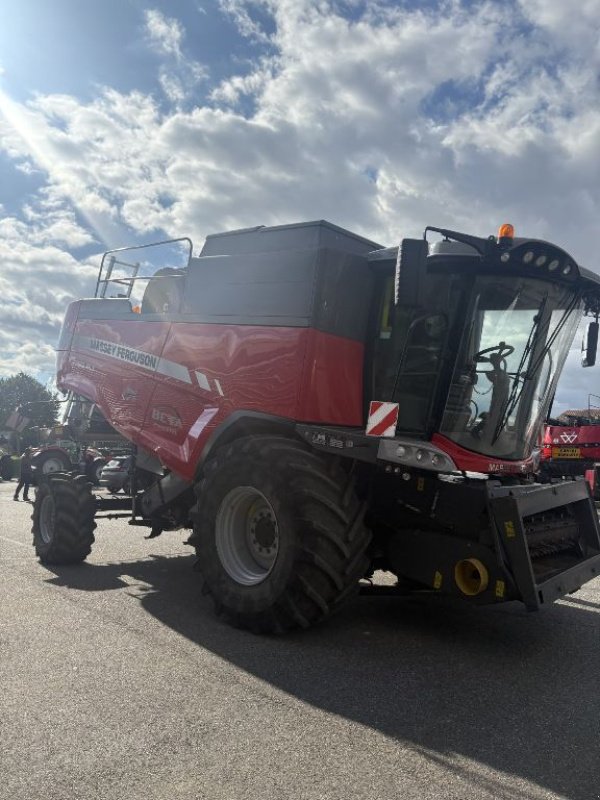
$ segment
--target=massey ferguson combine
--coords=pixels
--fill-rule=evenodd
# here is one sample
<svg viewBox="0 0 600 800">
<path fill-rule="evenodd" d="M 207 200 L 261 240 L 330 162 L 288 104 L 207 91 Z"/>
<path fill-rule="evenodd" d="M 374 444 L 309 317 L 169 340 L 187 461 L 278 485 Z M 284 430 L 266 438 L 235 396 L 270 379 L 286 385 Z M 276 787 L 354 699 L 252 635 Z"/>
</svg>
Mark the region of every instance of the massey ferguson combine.
<svg viewBox="0 0 600 800">
<path fill-rule="evenodd" d="M 575 590 L 600 572 L 600 534 L 597 515 L 585 481 L 536 485 L 534 450 L 569 347 L 582 314 L 600 313 L 600 278 L 578 266 L 561 248 L 544 241 L 514 238 L 511 226 L 503 226 L 498 237 L 484 238 L 428 227 L 423 238 L 387 248 L 323 221 L 209 235 L 200 254 L 183 269 L 162 268 L 148 281 L 140 307 L 132 304 L 132 289 L 142 278 L 120 250 L 103 258 L 96 297 L 69 305 L 58 346 L 58 386 L 71 394 L 71 425 L 81 432 L 94 409 L 135 446 L 131 498 L 95 497 L 86 477 L 54 472 L 38 491 L 34 509 L 34 548 L 43 563 L 83 562 L 94 541 L 95 518 L 128 516 L 132 525 L 148 526 L 151 535 L 187 528 L 203 581 L 217 608 L 231 623 L 262 633 L 310 626 L 332 612 L 378 569 L 391 570 L 398 577 L 398 589 L 446 593 L 480 605 L 518 600 L 533 611 Z M 137 469 L 156 475 L 152 485 L 136 489 Z M 127 278 L 116 267 L 132 266 Z"/>
</svg>

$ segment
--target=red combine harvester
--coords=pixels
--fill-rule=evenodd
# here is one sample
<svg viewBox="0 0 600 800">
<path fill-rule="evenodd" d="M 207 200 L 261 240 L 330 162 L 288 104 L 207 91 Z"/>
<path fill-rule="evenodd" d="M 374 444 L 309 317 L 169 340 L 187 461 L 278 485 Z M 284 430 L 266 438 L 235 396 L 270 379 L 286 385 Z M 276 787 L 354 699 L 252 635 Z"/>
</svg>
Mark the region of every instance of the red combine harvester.
<svg viewBox="0 0 600 800">
<path fill-rule="evenodd" d="M 550 419 L 544 430 L 540 467 L 540 480 L 548 481 L 585 476 L 597 497 L 600 487 L 596 475 L 600 465 L 600 409 L 590 407 L 585 409 L 563 413 L 559 419 Z"/>
<path fill-rule="evenodd" d="M 600 572 L 600 532 L 595 508 L 584 481 L 545 486 L 534 483 L 535 447 L 569 347 L 583 312 L 597 317 L 600 310 L 600 279 L 548 241 L 513 238 L 511 225 L 486 239 L 428 226 L 423 238 L 387 248 L 323 221 L 234 231 L 208 237 L 198 258 L 190 256 L 185 269 L 162 268 L 149 280 L 117 250 L 104 256 L 96 298 L 74 301 L 67 310 L 58 347 L 58 386 L 72 393 L 71 411 L 80 430 L 92 407 L 134 445 L 131 498 L 95 497 L 85 476 L 53 473 L 38 491 L 34 509 L 34 546 L 43 563 L 71 563 L 85 560 L 94 541 L 95 517 L 128 516 L 132 525 L 149 526 L 152 535 L 188 527 L 205 588 L 229 621 L 258 632 L 278 632 L 312 625 L 335 609 L 379 568 L 396 573 L 399 590 L 432 591 L 483 604 L 520 600 L 531 611 L 577 589 Z M 148 280 L 140 308 L 132 307 L 132 287 Z M 156 475 L 151 486 L 135 487 L 138 468 Z M 106 288 L 115 284 L 121 295 L 109 299 Z"/>
</svg>

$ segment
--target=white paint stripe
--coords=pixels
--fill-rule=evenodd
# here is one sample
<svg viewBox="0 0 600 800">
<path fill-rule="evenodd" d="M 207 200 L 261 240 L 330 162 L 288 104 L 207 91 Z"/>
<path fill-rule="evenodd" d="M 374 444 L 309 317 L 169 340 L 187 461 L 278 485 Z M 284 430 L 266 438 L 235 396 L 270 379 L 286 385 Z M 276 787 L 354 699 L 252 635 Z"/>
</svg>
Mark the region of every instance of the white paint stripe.
<svg viewBox="0 0 600 800">
<path fill-rule="evenodd" d="M 73 340 L 73 348 L 94 353 L 94 355 L 108 357 L 128 365 L 139 367 L 150 372 L 156 372 L 188 384 L 192 384 L 192 379 L 189 370 L 183 365 L 122 343 L 112 342 L 88 336 L 76 335 Z"/>
<path fill-rule="evenodd" d="M 199 386 L 206 391 L 210 392 L 211 390 L 210 384 L 205 374 L 199 371 L 195 371 L 195 373 Z"/>
<path fill-rule="evenodd" d="M 164 375 L 189 384 L 192 384 L 192 380 L 188 369 L 182 365 L 160 357 L 158 363 L 157 369 L 156 371 Z"/>
<path fill-rule="evenodd" d="M 374 427 L 382 421 L 387 415 L 391 413 L 397 409 L 397 404 L 393 403 L 383 403 L 382 406 L 370 415 L 368 421 L 368 427 L 369 429 Z"/>
<path fill-rule="evenodd" d="M 375 426 L 367 429 L 365 434 L 375 436 L 390 437 L 395 435 L 396 427 L 396 420 L 393 423 L 382 431 L 375 432 Z"/>
<path fill-rule="evenodd" d="M 32 549 L 32 545 L 12 539 L 8 537 L 2 536 L 0 534 L 0 539 L 30 549 Z"/>
<path fill-rule="evenodd" d="M 224 397 L 224 393 L 220 383 L 218 379 L 214 379 L 215 384 L 220 395 L 220 396 Z"/>
<path fill-rule="evenodd" d="M 217 408 L 206 408 L 197 419 L 190 429 L 188 434 L 188 438 L 197 439 L 203 430 L 217 413 L 219 409 Z"/>
<path fill-rule="evenodd" d="M 366 432 L 367 435 L 390 437 L 394 436 L 397 423 L 399 408 L 399 403 L 383 402 L 379 408 L 370 415 L 367 421 Z M 382 423 L 386 424 L 387 421 L 387 427 L 382 431 L 376 430 Z"/>
<path fill-rule="evenodd" d="M 132 588 L 136 588 L 143 592 L 147 592 L 154 588 L 152 585 L 140 579 L 125 573 L 120 573 L 119 576 L 120 581 L 125 584 Z"/>
<path fill-rule="evenodd" d="M 378 409 L 369 416 L 368 425 L 370 429 L 380 423 L 390 412 L 390 409 L 384 404 Z"/>
<path fill-rule="evenodd" d="M 396 430 L 396 420 L 394 420 L 392 424 L 388 427 L 384 429 L 381 433 L 374 434 L 382 437 L 394 437 Z"/>
</svg>

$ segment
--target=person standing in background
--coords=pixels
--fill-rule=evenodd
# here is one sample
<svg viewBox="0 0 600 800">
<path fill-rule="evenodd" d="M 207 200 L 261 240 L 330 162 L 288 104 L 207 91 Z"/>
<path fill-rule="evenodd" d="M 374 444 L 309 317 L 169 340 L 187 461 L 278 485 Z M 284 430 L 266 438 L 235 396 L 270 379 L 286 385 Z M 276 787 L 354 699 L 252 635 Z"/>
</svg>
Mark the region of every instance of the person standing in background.
<svg viewBox="0 0 600 800">
<path fill-rule="evenodd" d="M 28 495 L 29 487 L 32 481 L 32 467 L 31 448 L 27 447 L 21 456 L 20 469 L 20 478 L 13 499 L 18 502 L 19 498 L 19 493 L 22 487 L 23 489 L 23 501 L 29 501 Z"/>
</svg>

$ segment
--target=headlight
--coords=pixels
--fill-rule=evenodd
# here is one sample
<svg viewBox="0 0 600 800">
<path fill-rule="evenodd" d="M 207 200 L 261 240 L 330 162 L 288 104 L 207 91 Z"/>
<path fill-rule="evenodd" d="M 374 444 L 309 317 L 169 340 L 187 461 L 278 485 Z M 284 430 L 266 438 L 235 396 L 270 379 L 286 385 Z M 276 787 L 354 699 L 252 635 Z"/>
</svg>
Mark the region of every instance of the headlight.
<svg viewBox="0 0 600 800">
<path fill-rule="evenodd" d="M 430 443 L 422 442 L 420 447 L 416 448 L 407 442 L 397 438 L 381 439 L 378 449 L 378 459 L 415 468 L 429 470 L 435 472 L 455 472 L 457 468 L 452 459 L 438 447 Z M 386 467 L 387 472 L 399 470 L 393 469 L 388 469 L 389 463 Z M 404 479 L 410 479 L 410 474 L 407 473 L 408 477 Z"/>
</svg>

